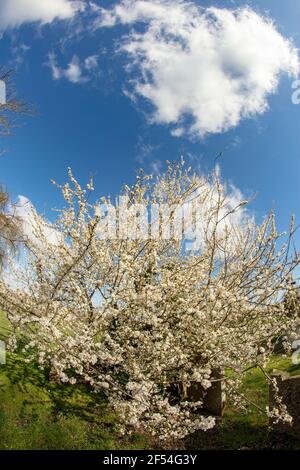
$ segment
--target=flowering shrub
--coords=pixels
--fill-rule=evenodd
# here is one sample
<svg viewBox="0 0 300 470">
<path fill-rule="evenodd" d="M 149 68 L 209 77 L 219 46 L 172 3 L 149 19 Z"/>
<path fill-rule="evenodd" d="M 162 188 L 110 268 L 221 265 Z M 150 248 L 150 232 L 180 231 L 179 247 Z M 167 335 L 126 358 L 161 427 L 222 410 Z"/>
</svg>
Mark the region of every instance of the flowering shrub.
<svg viewBox="0 0 300 470">
<path fill-rule="evenodd" d="M 87 191 L 93 191 L 92 182 L 83 189 L 69 171 L 70 182 L 60 187 L 66 202 L 55 223 L 51 224 L 34 213 L 33 235 L 27 240 L 25 249 L 26 261 L 18 269 L 18 283 L 13 286 L 0 283 L 0 307 L 6 311 L 15 331 L 9 344 L 14 347 L 22 334 L 23 350 L 37 359 L 41 367 L 50 366 L 60 381 L 73 384 L 81 380 L 91 385 L 94 391 L 105 393 L 112 408 L 119 414 L 122 431 L 140 427 L 162 438 L 180 438 L 193 431 L 210 429 L 214 424 L 214 417 L 194 413 L 202 404 L 189 401 L 187 390 L 194 381 L 208 391 L 215 379 L 214 370 L 222 371 L 227 394 L 240 407 L 246 406 L 247 398 L 239 393 L 243 373 L 251 367 L 259 367 L 263 370 L 278 338 L 295 333 L 299 325 L 299 316 L 286 313 L 282 299 L 291 287 L 291 275 L 299 260 L 289 254 L 290 239 L 294 230 L 292 225 L 285 245 L 276 230 L 272 212 L 259 227 L 245 209 L 245 203 L 235 191 L 226 187 L 217 171 L 206 178 L 195 173 L 181 165 L 169 165 L 166 174 L 153 178 L 140 174 L 132 187 L 125 186 L 123 193 L 128 210 L 138 204 L 139 212 L 131 211 L 127 221 L 130 229 L 142 211 L 149 203 L 171 207 L 169 218 L 174 229 L 177 223 L 174 217 L 177 208 L 189 203 L 193 209 L 186 211 L 183 230 L 173 230 L 166 236 L 163 223 L 153 237 L 150 233 L 131 237 L 119 231 L 120 208 L 115 209 L 119 216 L 111 225 L 98 203 L 90 204 Z M 193 225 L 197 244 L 187 250 L 183 249 L 187 232 Z M 284 406 L 278 396 L 278 409 L 271 412 L 285 419 L 289 419 Z M 110 199 L 102 198 L 102 206 L 112 207 Z M 109 224 L 112 237 L 102 236 Z M 174 387 L 179 390 L 177 400 L 172 397 Z M 49 238 L 49 229 L 56 235 Z"/>
</svg>

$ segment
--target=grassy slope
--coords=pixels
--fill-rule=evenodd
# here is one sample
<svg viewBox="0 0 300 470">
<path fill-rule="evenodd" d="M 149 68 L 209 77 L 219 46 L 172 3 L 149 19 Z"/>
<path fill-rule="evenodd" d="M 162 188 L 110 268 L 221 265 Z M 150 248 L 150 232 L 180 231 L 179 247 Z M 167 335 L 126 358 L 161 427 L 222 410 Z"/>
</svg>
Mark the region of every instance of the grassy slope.
<svg viewBox="0 0 300 470">
<path fill-rule="evenodd" d="M 47 380 L 44 374 L 33 366 L 25 363 L 22 357 L 17 354 L 8 353 L 7 358 L 7 364 L 0 366 L 0 449 L 93 449 L 97 450 L 122 449 L 138 449 L 147 447 L 147 443 L 144 437 L 137 435 L 130 438 L 120 439 L 116 432 L 114 416 L 108 412 L 105 402 L 98 398 L 83 387 L 61 386 Z M 5 337 L 9 325 L 2 314 L 0 320 L 0 339 Z"/>
<path fill-rule="evenodd" d="M 107 411 L 106 404 L 83 387 L 61 386 L 47 380 L 44 374 L 34 367 L 25 363 L 22 357 L 16 354 L 8 354 L 6 366 L 0 366 L 0 449 L 138 449 L 149 448 L 149 442 L 142 436 L 137 435 L 130 438 L 121 439 L 117 436 L 114 416 Z M 187 448 L 223 449 L 262 448 L 268 446 L 268 425 L 266 417 L 250 406 L 247 414 L 242 414 L 228 402 L 220 428 L 207 433 L 198 433 L 186 441 Z M 244 391 L 249 399 L 263 407 L 268 404 L 268 387 L 262 373 L 258 370 L 253 370 L 246 375 L 244 382 Z M 299 374 L 299 367 L 292 366 L 290 360 L 275 356 L 269 366 L 270 370 L 274 369 L 287 370 L 292 374 Z M 9 325 L 6 319 L 0 313 L 0 339 L 6 335 Z M 286 443 L 287 447 L 300 448 L 297 443 Z"/>
<path fill-rule="evenodd" d="M 273 443 L 270 442 L 268 431 L 268 419 L 264 414 L 260 414 L 258 410 L 250 404 L 246 413 L 242 413 L 234 407 L 231 403 L 227 403 L 222 421 L 219 427 L 207 433 L 198 433 L 188 439 L 187 446 L 189 448 L 222 449 L 226 450 L 233 449 L 260 449 L 273 447 Z M 243 386 L 243 392 L 248 399 L 264 409 L 268 405 L 269 399 L 269 389 L 263 373 L 258 369 L 254 369 L 245 375 Z M 300 366 L 292 365 L 291 360 L 280 356 L 274 356 L 268 367 L 268 373 L 275 369 L 289 372 L 292 376 L 300 373 Z M 295 449 L 300 449 L 300 442 L 289 442 L 280 443 L 280 447 Z"/>
</svg>

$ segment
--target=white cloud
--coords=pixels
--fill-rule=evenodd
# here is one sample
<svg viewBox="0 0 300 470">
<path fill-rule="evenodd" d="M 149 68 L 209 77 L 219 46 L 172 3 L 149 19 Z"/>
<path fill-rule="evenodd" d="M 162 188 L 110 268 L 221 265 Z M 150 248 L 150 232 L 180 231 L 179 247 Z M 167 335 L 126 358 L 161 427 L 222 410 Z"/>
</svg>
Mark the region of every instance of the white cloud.
<svg viewBox="0 0 300 470">
<path fill-rule="evenodd" d="M 183 127 L 178 127 L 171 130 L 171 135 L 174 137 L 182 137 L 184 135 L 185 131 Z"/>
<path fill-rule="evenodd" d="M 48 65 L 51 70 L 53 79 L 58 80 L 63 78 L 75 84 L 84 83 L 91 79 L 91 74 L 97 69 L 98 65 L 98 56 L 95 55 L 87 57 L 82 63 L 78 57 L 79 56 L 74 55 L 72 59 L 69 63 L 66 68 L 63 68 L 58 65 L 56 55 L 52 52 L 48 54 Z"/>
<path fill-rule="evenodd" d="M 0 0 L 0 29 L 4 30 L 10 28 L 15 28 L 25 23 L 36 22 L 43 24 L 51 23 L 56 19 L 64 20 L 71 19 L 78 11 L 82 11 L 84 8 L 84 4 L 82 1 L 64 0 Z"/>
<path fill-rule="evenodd" d="M 49 222 L 43 217 L 38 215 L 33 205 L 29 199 L 21 195 L 17 198 L 17 202 L 9 207 L 9 213 L 10 213 L 19 218 L 22 225 L 22 236 L 21 238 L 23 242 L 29 242 L 39 249 L 43 250 L 47 244 L 51 246 L 55 249 L 58 245 L 64 244 L 64 238 L 60 232 Z M 3 272 L 3 281 L 13 289 L 21 289 L 27 291 L 28 289 L 28 284 L 27 282 L 30 277 L 29 270 L 28 259 L 21 243 L 21 249 L 17 257 L 11 256 L 8 261 L 8 264 Z"/>
<path fill-rule="evenodd" d="M 150 162 L 150 169 L 151 173 L 155 175 L 159 175 L 161 173 L 162 169 L 162 165 L 161 161 L 157 160 L 154 160 Z"/>
<path fill-rule="evenodd" d="M 53 245 L 57 245 L 61 243 L 62 239 L 61 236 L 55 228 L 51 224 L 46 222 L 44 218 L 40 217 L 37 213 L 33 205 L 29 199 L 25 197 L 20 195 L 18 198 L 17 202 L 11 209 L 16 217 L 18 217 L 22 222 L 22 229 L 24 237 L 36 243 L 41 244 L 43 239 L 47 242 Z"/>
<path fill-rule="evenodd" d="M 94 24 L 95 28 L 111 27 L 117 24 L 135 25 L 143 23 L 144 27 L 138 31 L 133 29 L 123 38 L 120 50 L 127 53 L 131 60 L 131 65 L 136 66 L 140 76 L 129 81 L 134 89 L 126 94 L 134 97 L 139 96 L 148 100 L 155 107 L 152 119 L 155 123 L 174 125 L 173 135 L 177 136 L 183 132 L 200 137 L 210 133 L 221 133 L 238 125 L 242 119 L 249 118 L 265 112 L 268 108 L 268 96 L 276 92 L 281 74 L 297 75 L 299 71 L 299 61 L 298 52 L 290 41 L 281 35 L 271 20 L 258 14 L 249 8 L 243 8 L 234 10 L 215 8 L 200 8 L 190 1 L 174 0 L 123 0 L 109 11 L 93 5 L 97 18 Z"/>
<path fill-rule="evenodd" d="M 96 69 L 98 66 L 98 56 L 96 55 L 92 55 L 88 57 L 84 60 L 84 65 L 86 69 L 90 71 Z"/>
<path fill-rule="evenodd" d="M 16 37 L 12 35 L 11 38 L 12 45 L 11 50 L 11 62 L 14 69 L 16 69 L 23 64 L 25 59 L 26 55 L 31 48 L 30 46 L 24 43 L 19 43 L 16 41 Z"/>
</svg>

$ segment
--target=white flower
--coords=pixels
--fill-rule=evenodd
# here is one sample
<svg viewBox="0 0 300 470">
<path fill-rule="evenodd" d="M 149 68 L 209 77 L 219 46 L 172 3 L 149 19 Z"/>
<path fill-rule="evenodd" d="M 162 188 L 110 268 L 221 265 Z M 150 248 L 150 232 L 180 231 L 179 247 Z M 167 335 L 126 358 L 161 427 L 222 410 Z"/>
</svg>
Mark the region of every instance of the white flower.
<svg viewBox="0 0 300 470">
<path fill-rule="evenodd" d="M 61 382 L 74 384 L 84 380 L 97 393 L 104 392 L 120 420 L 125 432 L 129 425 L 139 427 L 163 439 L 180 438 L 191 432 L 210 429 L 216 423 L 212 417 L 205 417 L 193 412 L 202 406 L 201 392 L 194 403 L 186 399 L 191 384 L 198 383 L 202 389 L 209 390 L 225 369 L 231 371 L 226 380 L 226 393 L 238 407 L 246 403 L 239 391 L 244 369 L 259 362 L 261 368 L 273 352 L 272 337 L 296 334 L 300 324 L 299 316 L 294 312 L 287 314 L 278 301 L 290 287 L 290 270 L 299 265 L 299 258 L 286 257 L 286 252 L 278 253 L 281 247 L 272 213 L 259 227 L 241 206 L 242 196 L 236 191 L 228 190 L 218 174 L 203 176 L 186 172 L 181 164 L 169 165 L 168 172 L 154 180 L 140 178 L 137 184 L 127 188 L 131 203 L 146 205 L 148 200 L 170 206 L 183 205 L 193 198 L 196 212 L 188 211 L 188 223 L 197 223 L 201 241 L 201 250 L 183 254 L 182 243 L 174 238 L 163 238 L 161 234 L 148 239 L 124 240 L 116 236 L 104 239 L 99 236 L 98 219 L 86 198 L 85 192 L 69 171 L 70 183 L 61 188 L 67 205 L 59 214 L 59 220 L 49 227 L 60 235 L 58 243 L 53 244 L 45 234 L 45 219 L 36 216 L 35 236 L 27 241 L 23 265 L 17 269 L 18 284 L 25 287 L 14 289 L 0 280 L 0 309 L 6 312 L 15 331 L 9 341 L 10 347 L 17 348 L 20 339 L 26 339 L 26 360 L 39 359 L 41 367 L 52 366 Z M 272 380 L 277 402 L 273 410 L 265 411 L 269 416 L 290 422 L 290 418 L 280 396 L 276 380 Z M 170 390 L 177 387 L 183 393 L 174 406 Z M 110 203 L 109 198 L 99 198 L 104 203 Z"/>
</svg>

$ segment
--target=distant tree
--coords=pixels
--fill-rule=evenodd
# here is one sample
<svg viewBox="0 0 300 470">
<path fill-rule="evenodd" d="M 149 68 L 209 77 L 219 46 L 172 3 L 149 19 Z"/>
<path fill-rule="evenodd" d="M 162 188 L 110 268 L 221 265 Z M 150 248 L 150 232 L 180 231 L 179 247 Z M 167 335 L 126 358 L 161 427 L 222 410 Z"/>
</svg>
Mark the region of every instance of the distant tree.
<svg viewBox="0 0 300 470">
<path fill-rule="evenodd" d="M 16 216 L 12 205 L 11 205 L 8 193 L 2 188 L 0 186 L 0 269 L 2 269 L 6 259 L 7 254 L 16 251 L 18 245 L 21 240 L 22 236 L 22 223 L 19 217 Z"/>
<path fill-rule="evenodd" d="M 11 251 L 15 252 L 17 246 L 21 239 L 22 225 L 21 220 L 16 215 L 6 190 L 0 186 L 0 270 L 3 266 L 7 255 Z M 18 117 L 28 111 L 28 109 L 24 103 L 18 100 L 16 94 L 12 81 L 12 72 L 0 67 L 0 136 L 9 135 L 13 127 L 15 127 L 17 122 Z"/>
<path fill-rule="evenodd" d="M 13 72 L 10 70 L 4 70 L 4 68 L 0 67 L 0 89 L 1 93 L 0 106 L 0 135 L 7 135 L 11 133 L 12 128 L 16 126 L 17 119 L 20 115 L 28 112 L 29 110 L 25 103 L 17 99 L 16 91 L 13 85 L 12 78 Z"/>
</svg>

